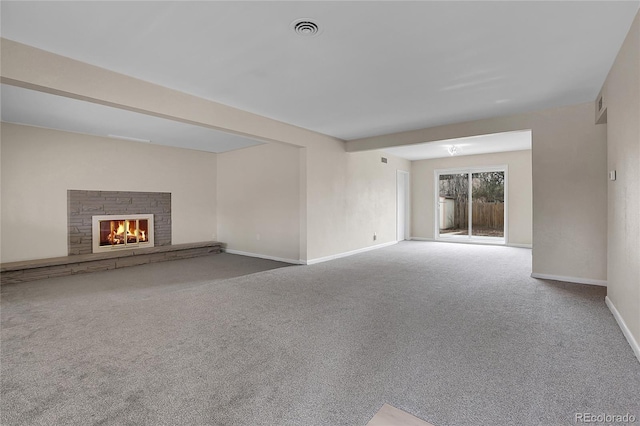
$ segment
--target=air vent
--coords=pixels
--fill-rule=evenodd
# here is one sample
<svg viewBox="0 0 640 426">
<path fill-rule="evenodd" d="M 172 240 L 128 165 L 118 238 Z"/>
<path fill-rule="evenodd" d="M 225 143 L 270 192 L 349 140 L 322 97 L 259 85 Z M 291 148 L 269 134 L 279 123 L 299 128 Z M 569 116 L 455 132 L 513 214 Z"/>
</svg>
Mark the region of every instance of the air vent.
<svg viewBox="0 0 640 426">
<path fill-rule="evenodd" d="M 292 22 L 291 26 L 295 33 L 301 36 L 308 37 L 313 37 L 320 34 L 321 31 L 318 25 L 314 22 L 310 20 L 305 18 L 306 19 L 299 19 Z"/>
</svg>

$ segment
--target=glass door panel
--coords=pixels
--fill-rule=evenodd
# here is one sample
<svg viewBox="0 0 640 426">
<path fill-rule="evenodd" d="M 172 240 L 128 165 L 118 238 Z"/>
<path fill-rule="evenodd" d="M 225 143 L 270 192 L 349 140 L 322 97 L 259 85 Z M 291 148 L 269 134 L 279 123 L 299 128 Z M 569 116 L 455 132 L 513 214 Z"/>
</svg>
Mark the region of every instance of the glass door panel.
<svg viewBox="0 0 640 426">
<path fill-rule="evenodd" d="M 450 237 L 454 238 L 464 236 L 468 237 L 469 227 L 468 201 L 469 201 L 469 173 L 457 173 L 455 174 L 440 174 L 438 183 L 439 191 L 438 207 L 439 233 L 439 237 Z"/>
<path fill-rule="evenodd" d="M 505 171 L 490 171 L 486 172 L 472 173 L 471 185 L 472 189 L 472 211 L 471 215 L 472 227 L 472 236 L 504 238 L 504 233 Z"/>
</svg>

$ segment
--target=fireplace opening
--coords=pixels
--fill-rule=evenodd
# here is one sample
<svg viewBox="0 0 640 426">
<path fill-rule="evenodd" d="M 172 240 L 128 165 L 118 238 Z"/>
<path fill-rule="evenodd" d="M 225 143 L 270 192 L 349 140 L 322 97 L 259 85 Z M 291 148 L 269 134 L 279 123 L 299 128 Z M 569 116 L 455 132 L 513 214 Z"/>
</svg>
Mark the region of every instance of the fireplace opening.
<svg viewBox="0 0 640 426">
<path fill-rule="evenodd" d="M 104 216 L 92 216 L 93 232 L 93 252 L 102 252 L 114 249 L 130 249 L 142 247 L 153 247 L 153 215 L 108 215 Z"/>
<path fill-rule="evenodd" d="M 148 229 L 148 220 L 144 219 L 140 220 L 132 219 L 130 220 L 108 220 L 100 221 L 100 246 L 116 245 L 121 244 L 136 244 L 142 242 L 147 242 Z"/>
</svg>

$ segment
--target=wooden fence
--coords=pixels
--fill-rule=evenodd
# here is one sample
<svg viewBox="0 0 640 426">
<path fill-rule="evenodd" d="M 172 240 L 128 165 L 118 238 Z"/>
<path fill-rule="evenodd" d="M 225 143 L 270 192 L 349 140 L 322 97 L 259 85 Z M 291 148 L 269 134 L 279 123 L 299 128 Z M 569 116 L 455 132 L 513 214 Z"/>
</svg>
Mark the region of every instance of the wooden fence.
<svg viewBox="0 0 640 426">
<path fill-rule="evenodd" d="M 473 202 L 472 211 L 472 224 L 474 227 L 491 229 L 504 229 L 504 203 L 491 203 Z M 468 225 L 468 202 L 456 202 L 454 206 L 454 228 L 466 229 Z"/>
</svg>

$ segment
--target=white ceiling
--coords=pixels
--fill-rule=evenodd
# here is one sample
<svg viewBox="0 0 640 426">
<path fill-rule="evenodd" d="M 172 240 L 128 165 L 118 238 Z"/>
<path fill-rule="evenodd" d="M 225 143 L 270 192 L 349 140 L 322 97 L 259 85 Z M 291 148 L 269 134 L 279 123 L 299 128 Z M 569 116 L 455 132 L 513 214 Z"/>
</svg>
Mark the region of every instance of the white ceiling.
<svg viewBox="0 0 640 426">
<path fill-rule="evenodd" d="M 530 150 L 532 146 L 531 131 L 529 130 L 520 131 L 507 132 L 431 142 L 419 144 L 388 148 L 382 151 L 390 154 L 413 161 L 418 160 L 441 158 L 450 156 L 448 149 L 453 146 L 457 148 L 456 156 L 474 155 L 501 152 L 525 150 Z"/>
<path fill-rule="evenodd" d="M 3 37 L 255 113 L 347 140 L 494 116 L 500 116 L 594 100 L 640 5 L 639 1 L 491 2 L 376 2 L 240 2 L 149 2 L 55 2 L 1 2 L 1 33 Z M 294 35 L 289 23 L 300 17 L 315 19 L 323 32 L 314 38 Z"/>
<path fill-rule="evenodd" d="M 1 113 L 2 121 L 102 136 L 118 136 L 130 140 L 141 139 L 153 144 L 178 147 L 218 153 L 263 143 L 256 140 L 201 127 L 92 103 L 2 84 L 1 89 Z"/>
</svg>

